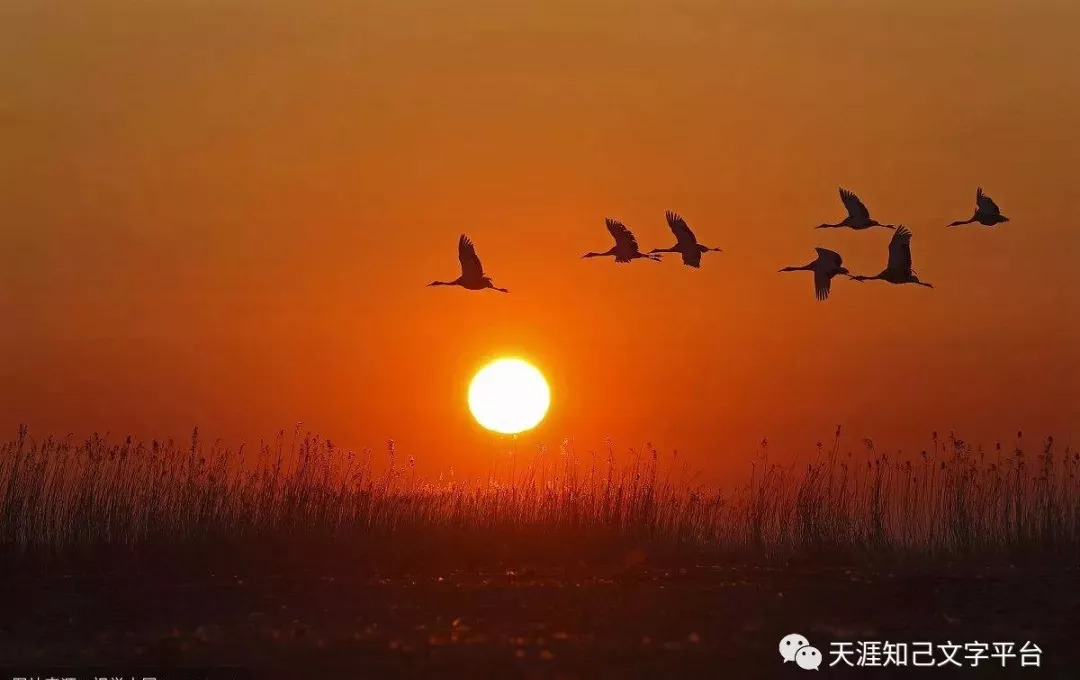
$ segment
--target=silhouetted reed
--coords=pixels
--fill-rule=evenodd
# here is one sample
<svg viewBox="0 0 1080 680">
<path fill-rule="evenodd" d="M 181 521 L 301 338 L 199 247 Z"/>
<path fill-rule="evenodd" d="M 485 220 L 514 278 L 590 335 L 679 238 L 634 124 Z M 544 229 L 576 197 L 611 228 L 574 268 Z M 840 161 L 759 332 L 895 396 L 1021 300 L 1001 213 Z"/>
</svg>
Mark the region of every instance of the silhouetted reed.
<svg viewBox="0 0 1080 680">
<path fill-rule="evenodd" d="M 727 492 L 704 485 L 676 455 L 664 456 L 651 447 L 618 457 L 609 442 L 604 453 L 582 456 L 565 440 L 555 453 L 542 446 L 493 468 L 485 478 L 457 479 L 451 470 L 429 481 L 416 475 L 413 458 L 403 467 L 392 441 L 387 443 L 388 466 L 376 473 L 372 453 L 343 451 L 317 436 L 282 433 L 253 452 L 202 441 L 196 429 L 189 442 L 111 442 L 96 435 L 79 443 L 51 438 L 36 442 L 22 427 L 14 440 L 0 446 L 0 542 L 9 554 L 59 554 L 84 548 L 203 545 L 212 542 L 254 545 L 267 541 L 299 545 L 346 540 L 377 550 L 380 542 L 402 537 L 418 544 L 451 536 L 489 543 L 542 536 L 557 542 L 563 535 L 618 549 L 644 550 L 654 556 L 670 551 L 703 556 L 735 555 L 767 559 L 795 557 L 936 557 L 1054 555 L 1073 561 L 1080 545 L 1080 454 L 1058 450 L 1048 437 L 1032 461 L 1019 432 L 1010 453 L 998 443 L 991 454 L 953 436 L 932 435 L 932 448 L 914 457 L 888 456 L 866 439 L 858 453 L 841 452 L 841 430 L 830 448 L 819 445 L 813 462 L 783 466 L 770 462 L 767 440 L 752 463 L 750 483 Z"/>
</svg>

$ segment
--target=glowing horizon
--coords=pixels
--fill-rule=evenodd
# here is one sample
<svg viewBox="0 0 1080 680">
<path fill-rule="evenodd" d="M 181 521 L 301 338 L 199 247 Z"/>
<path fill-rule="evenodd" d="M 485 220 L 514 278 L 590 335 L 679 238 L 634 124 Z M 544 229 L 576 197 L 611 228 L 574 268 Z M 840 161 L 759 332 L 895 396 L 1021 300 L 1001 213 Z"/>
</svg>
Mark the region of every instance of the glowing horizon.
<svg viewBox="0 0 1080 680">
<path fill-rule="evenodd" d="M 479 357 L 526 356 L 544 371 L 558 404 L 527 436 L 554 445 L 569 436 L 586 452 L 612 436 L 621 450 L 651 442 L 713 478 L 743 479 L 748 457 L 767 435 L 774 459 L 791 461 L 844 424 L 845 447 L 868 437 L 889 451 L 925 449 L 934 430 L 990 445 L 1021 430 L 1075 447 L 1080 438 L 1080 242 L 1073 176 L 1080 153 L 1080 42 L 1071 38 L 1080 8 L 1069 3 L 959 0 L 865 3 L 844 0 L 706 3 L 469 0 L 452 8 L 427 0 L 162 4 L 117 0 L 72 5 L 13 0 L 0 27 L 6 74 L 0 128 L 0 231 L 0 431 L 25 421 L 36 434 L 106 432 L 182 438 L 194 427 L 231 442 L 258 440 L 296 422 L 356 451 L 391 439 L 428 469 L 483 470 L 491 437 L 477 429 L 462 395 Z M 780 267 L 809 263 L 817 246 L 837 251 L 854 274 L 876 274 L 884 264 L 891 230 L 814 230 L 843 218 L 837 186 L 855 191 L 879 221 L 910 227 L 915 268 L 935 289 L 836 279 L 827 303 L 814 301 L 810 274 L 777 274 Z M 625 221 L 645 250 L 673 245 L 664 211 L 681 214 L 703 244 L 724 249 L 690 270 L 673 257 L 623 266 L 580 254 L 610 247 L 604 217 Z M 455 245 L 462 232 L 475 240 L 486 271 L 509 295 L 424 287 L 455 272 Z M 944 227 L 969 216 L 980 185 L 1011 219 L 998 227 Z"/>
</svg>

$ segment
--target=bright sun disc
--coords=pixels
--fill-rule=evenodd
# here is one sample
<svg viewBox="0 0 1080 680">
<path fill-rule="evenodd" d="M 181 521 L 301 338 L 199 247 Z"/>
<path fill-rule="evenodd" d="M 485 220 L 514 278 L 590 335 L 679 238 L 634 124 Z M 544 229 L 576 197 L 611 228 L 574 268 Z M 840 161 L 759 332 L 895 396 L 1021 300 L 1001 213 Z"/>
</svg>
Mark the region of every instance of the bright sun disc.
<svg viewBox="0 0 1080 680">
<path fill-rule="evenodd" d="M 535 427 L 544 419 L 550 404 L 550 390 L 541 372 L 524 360 L 508 358 L 497 360 L 485 366 L 475 375 L 469 387 L 468 398 L 470 410 L 480 425 L 490 430 L 505 434 L 516 434 Z"/>
</svg>

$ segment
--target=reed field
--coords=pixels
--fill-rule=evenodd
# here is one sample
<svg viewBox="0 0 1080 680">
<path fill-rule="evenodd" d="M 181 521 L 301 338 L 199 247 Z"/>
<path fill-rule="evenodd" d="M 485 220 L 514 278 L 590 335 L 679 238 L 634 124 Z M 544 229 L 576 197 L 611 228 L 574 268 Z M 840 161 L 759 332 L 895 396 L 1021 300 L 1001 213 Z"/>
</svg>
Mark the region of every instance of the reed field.
<svg viewBox="0 0 1080 680">
<path fill-rule="evenodd" d="M 796 630 L 823 647 L 835 640 L 989 640 L 1037 643 L 1044 652 L 1043 667 L 1063 678 L 1080 660 L 1071 637 L 1080 596 L 1075 588 L 1080 540 L 1080 459 L 1048 438 L 1032 446 L 1024 437 L 984 450 L 951 436 L 928 436 L 928 449 L 910 458 L 880 453 L 871 442 L 841 437 L 782 465 L 766 441 L 747 458 L 748 477 L 738 488 L 709 487 L 680 457 L 653 449 L 580 451 L 567 442 L 558 448 L 507 446 L 482 477 L 459 478 L 451 471 L 425 480 L 390 441 L 384 451 L 352 453 L 298 429 L 255 447 L 231 449 L 194 433 L 185 443 L 41 438 L 22 428 L 0 451 L 0 600 L 12 615 L 0 621 L 0 667 L 39 668 L 43 677 L 58 667 L 243 667 L 259 678 L 317 677 L 326 674 L 372 677 L 714 677 L 720 667 L 741 678 L 791 677 L 777 652 L 777 641 Z M 1012 667 L 980 669 L 980 677 L 1016 677 Z"/>
<path fill-rule="evenodd" d="M 347 543 L 377 555 L 380 545 L 421 545 L 450 537 L 464 547 L 472 536 L 478 544 L 591 546 L 626 558 L 622 549 L 642 551 L 651 558 L 728 555 L 765 560 L 801 556 L 945 557 L 1050 554 L 1072 560 L 1080 548 L 1080 453 L 1058 448 L 1050 437 L 1032 447 L 1019 432 L 1015 442 L 983 450 L 953 436 L 930 436 L 928 449 L 913 457 L 897 457 L 878 451 L 869 439 L 849 448 L 838 427 L 833 444 L 818 447 L 799 464 L 772 464 L 767 440 L 749 459 L 746 483 L 728 490 L 708 486 L 676 455 L 655 450 L 580 452 L 566 442 L 555 451 L 539 446 L 507 453 L 482 477 L 461 479 L 448 472 L 427 480 L 415 473 L 415 460 L 400 460 L 391 441 L 383 453 L 344 451 L 318 436 L 282 433 L 254 450 L 201 441 L 197 429 L 187 442 L 112 441 L 95 435 L 84 441 L 35 437 L 22 428 L 0 448 L 0 541 L 9 555 L 59 555 L 84 549 L 153 546 L 182 550 L 187 544 L 285 542 L 293 546 Z"/>
</svg>

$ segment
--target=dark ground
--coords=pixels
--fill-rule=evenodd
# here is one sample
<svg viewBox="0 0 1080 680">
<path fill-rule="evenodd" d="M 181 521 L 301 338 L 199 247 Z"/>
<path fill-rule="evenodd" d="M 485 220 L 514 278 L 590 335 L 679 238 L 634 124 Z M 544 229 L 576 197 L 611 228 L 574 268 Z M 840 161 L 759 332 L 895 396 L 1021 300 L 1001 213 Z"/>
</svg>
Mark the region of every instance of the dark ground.
<svg viewBox="0 0 1080 680">
<path fill-rule="evenodd" d="M 569 678 L 678 677 L 793 678 L 809 672 L 782 662 L 776 646 L 783 635 L 798 631 L 825 652 L 825 662 L 816 677 L 1080 677 L 1080 571 L 1007 567 L 893 571 L 833 568 L 729 566 L 533 569 L 383 575 L 336 566 L 304 575 L 232 574 L 163 569 L 140 574 L 127 569 L 90 576 L 28 569 L 8 574 L 0 586 L 0 667 L 22 665 L 133 664 L 179 666 L 230 664 L 256 668 L 256 677 L 308 678 L 429 677 Z M 891 670 L 830 668 L 829 641 L 1034 642 L 1042 648 L 1042 668 L 1020 668 L 1017 659 L 1003 672 L 998 659 L 977 668 Z"/>
</svg>

